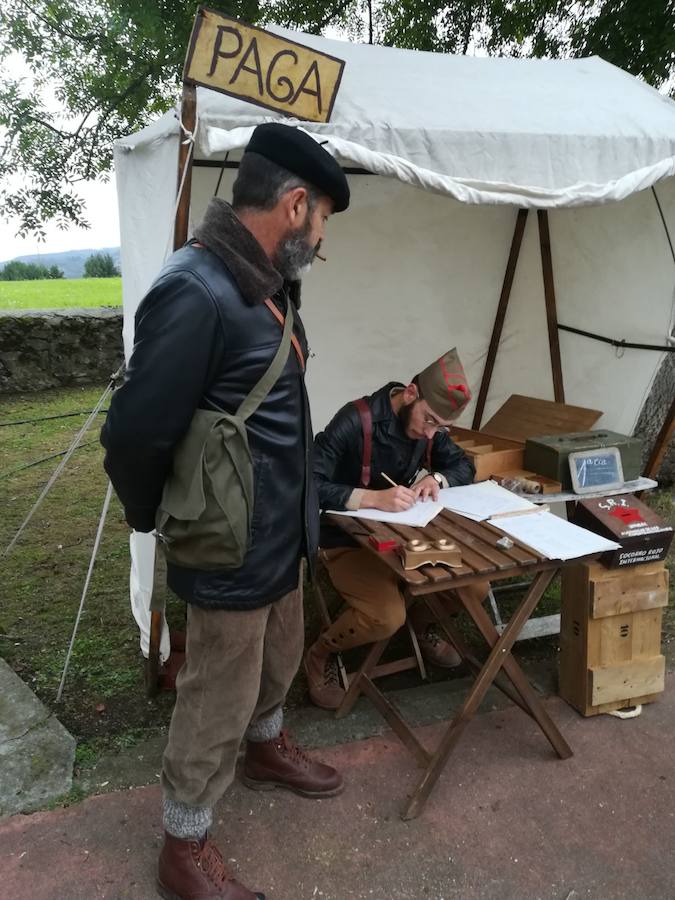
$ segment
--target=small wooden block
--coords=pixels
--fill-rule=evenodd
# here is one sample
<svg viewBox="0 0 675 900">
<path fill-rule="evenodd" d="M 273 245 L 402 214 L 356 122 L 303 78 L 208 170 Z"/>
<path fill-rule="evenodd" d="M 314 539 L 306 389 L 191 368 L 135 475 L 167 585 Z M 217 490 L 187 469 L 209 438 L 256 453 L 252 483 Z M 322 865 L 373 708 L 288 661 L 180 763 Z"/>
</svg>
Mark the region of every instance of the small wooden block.
<svg viewBox="0 0 675 900">
<path fill-rule="evenodd" d="M 454 544 L 444 538 L 431 541 L 426 541 L 417 539 L 409 541 L 400 548 L 402 563 L 404 570 L 416 569 L 424 565 L 443 565 L 454 568 L 458 568 L 462 566 L 461 550 Z"/>
</svg>

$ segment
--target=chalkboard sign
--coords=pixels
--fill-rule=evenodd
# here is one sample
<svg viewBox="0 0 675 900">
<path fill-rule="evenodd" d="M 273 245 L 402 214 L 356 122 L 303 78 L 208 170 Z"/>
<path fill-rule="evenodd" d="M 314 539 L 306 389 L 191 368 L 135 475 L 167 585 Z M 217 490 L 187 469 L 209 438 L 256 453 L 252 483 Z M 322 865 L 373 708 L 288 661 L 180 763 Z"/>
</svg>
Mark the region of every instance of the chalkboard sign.
<svg viewBox="0 0 675 900">
<path fill-rule="evenodd" d="M 573 452 L 568 455 L 573 491 L 580 494 L 612 489 L 622 487 L 624 482 L 620 451 L 615 447 Z"/>
</svg>

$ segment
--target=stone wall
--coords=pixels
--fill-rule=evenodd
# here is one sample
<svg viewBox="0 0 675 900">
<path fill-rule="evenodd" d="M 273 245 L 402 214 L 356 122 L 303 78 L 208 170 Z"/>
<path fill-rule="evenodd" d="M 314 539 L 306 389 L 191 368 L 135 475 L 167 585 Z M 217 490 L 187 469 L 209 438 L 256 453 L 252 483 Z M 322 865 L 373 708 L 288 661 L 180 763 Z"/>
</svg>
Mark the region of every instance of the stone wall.
<svg viewBox="0 0 675 900">
<path fill-rule="evenodd" d="M 101 308 L 33 311 L 0 311 L 0 393 L 31 392 L 49 388 L 105 382 L 119 366 L 123 358 L 121 309 Z"/>
</svg>

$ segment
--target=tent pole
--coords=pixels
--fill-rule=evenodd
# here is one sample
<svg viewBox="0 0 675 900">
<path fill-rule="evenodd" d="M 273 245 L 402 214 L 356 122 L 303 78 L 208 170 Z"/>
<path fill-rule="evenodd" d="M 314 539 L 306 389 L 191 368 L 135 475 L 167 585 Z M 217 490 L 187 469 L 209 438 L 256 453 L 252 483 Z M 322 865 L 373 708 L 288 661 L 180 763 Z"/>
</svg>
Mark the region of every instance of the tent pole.
<svg viewBox="0 0 675 900">
<path fill-rule="evenodd" d="M 549 229 L 547 210 L 537 210 L 543 277 L 552 374 L 555 401 L 561 403 L 565 402 L 558 331 L 558 325 Z"/>
<path fill-rule="evenodd" d="M 181 130 L 181 141 L 179 151 L 177 181 L 177 190 L 179 190 L 184 176 L 184 183 L 178 205 L 174 227 L 174 235 L 173 250 L 178 249 L 187 241 L 191 195 L 192 161 L 194 155 L 192 143 L 183 143 L 183 134 Z M 196 124 L 196 85 L 184 83 L 182 91 L 181 112 L 180 118 L 183 129 L 193 134 Z M 189 169 L 185 173 L 186 165 Z"/>
<path fill-rule="evenodd" d="M 493 371 L 509 300 L 525 227 L 528 215 L 528 209 L 519 209 L 518 212 L 498 306 L 476 406 L 472 426 L 475 431 L 480 428 L 483 413 Z"/>
<path fill-rule="evenodd" d="M 650 454 L 645 470 L 644 475 L 649 478 L 655 478 L 659 470 L 671 439 L 675 430 L 675 400 L 673 400 L 668 413 Z"/>
<path fill-rule="evenodd" d="M 186 243 L 188 234 L 191 193 L 192 163 L 194 156 L 194 144 L 189 141 L 184 143 L 184 131 L 194 134 L 196 123 L 196 85 L 184 83 L 182 91 L 181 112 L 180 116 L 181 126 L 181 141 L 179 149 L 177 181 L 177 192 L 182 189 L 178 202 L 174 227 L 173 249 L 176 250 Z M 146 672 L 146 694 L 151 697 L 157 693 L 160 662 L 160 646 L 162 630 L 162 610 L 151 609 L 148 657 Z"/>
</svg>

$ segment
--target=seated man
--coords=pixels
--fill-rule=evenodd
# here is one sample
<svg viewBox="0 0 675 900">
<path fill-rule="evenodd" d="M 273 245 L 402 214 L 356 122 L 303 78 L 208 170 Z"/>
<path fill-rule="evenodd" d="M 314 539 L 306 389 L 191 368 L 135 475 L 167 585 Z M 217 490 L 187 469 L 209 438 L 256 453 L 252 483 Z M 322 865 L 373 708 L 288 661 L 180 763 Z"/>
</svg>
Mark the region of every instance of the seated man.
<svg viewBox="0 0 675 900">
<path fill-rule="evenodd" d="M 406 386 L 392 381 L 372 395 L 345 405 L 315 440 L 314 472 L 322 510 L 374 508 L 389 511 L 402 511 L 411 507 L 418 499 L 437 499 L 440 488 L 471 483 L 476 470 L 465 454 L 448 436 L 448 426 L 472 398 L 457 353 L 454 348 L 435 361 Z M 338 680 L 335 653 L 392 636 L 406 621 L 405 603 L 397 576 L 372 553 L 359 547 L 342 530 L 322 520 L 320 554 L 334 586 L 346 603 L 346 609 L 306 652 L 305 663 L 311 701 L 324 708 L 337 709 L 345 695 Z M 462 662 L 456 650 L 443 636 L 423 605 L 417 603 L 409 613 L 424 659 L 438 666 L 453 667 Z M 474 587 L 483 599 L 490 585 L 483 583 Z"/>
</svg>

